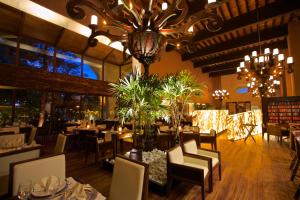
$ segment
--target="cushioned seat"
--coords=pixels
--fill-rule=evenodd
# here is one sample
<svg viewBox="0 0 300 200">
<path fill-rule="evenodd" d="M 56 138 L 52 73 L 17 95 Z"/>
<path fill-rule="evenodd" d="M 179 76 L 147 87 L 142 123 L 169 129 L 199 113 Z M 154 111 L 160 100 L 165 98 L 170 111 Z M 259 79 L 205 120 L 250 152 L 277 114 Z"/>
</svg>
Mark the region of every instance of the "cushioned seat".
<svg viewBox="0 0 300 200">
<path fill-rule="evenodd" d="M 190 182 L 194 184 L 200 185 L 202 189 L 202 198 L 203 200 L 205 195 L 204 188 L 205 180 L 211 176 L 212 162 L 212 158 L 204 157 L 197 155 L 183 153 L 181 146 L 177 146 L 168 151 L 167 157 L 167 162 L 168 186 L 168 193 L 171 187 L 173 179 L 177 179 Z M 212 180 L 210 177 L 209 182 L 209 191 L 212 191 L 212 186 L 211 182 Z"/>
<path fill-rule="evenodd" d="M 214 168 L 219 167 L 219 180 L 221 180 L 221 161 L 220 152 L 211 150 L 202 149 L 198 149 L 197 146 L 196 142 L 195 140 L 191 140 L 189 141 L 184 143 L 183 146 L 183 151 L 186 153 L 207 157 L 212 159 L 212 169 L 210 169 L 211 173 L 211 182 L 212 180 L 212 173 Z"/>
</svg>

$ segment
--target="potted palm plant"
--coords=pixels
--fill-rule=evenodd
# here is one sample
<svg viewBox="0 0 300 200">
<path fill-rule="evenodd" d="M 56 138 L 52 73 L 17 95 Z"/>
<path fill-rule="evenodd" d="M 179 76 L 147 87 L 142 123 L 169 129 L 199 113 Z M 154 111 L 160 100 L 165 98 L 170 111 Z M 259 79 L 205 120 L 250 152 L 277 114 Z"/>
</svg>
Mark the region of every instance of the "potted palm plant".
<svg viewBox="0 0 300 200">
<path fill-rule="evenodd" d="M 135 74 L 133 74 L 128 77 L 122 78 L 118 84 L 112 83 L 113 91 L 114 94 L 117 99 L 118 107 L 117 111 L 121 120 L 121 123 L 123 123 L 127 120 L 131 120 L 133 127 L 133 133 L 135 134 L 139 133 L 144 129 L 144 150 L 152 150 L 154 146 L 153 147 L 154 131 L 152 125 L 155 120 L 156 119 L 163 116 L 166 116 L 166 110 L 162 103 L 162 92 L 161 81 L 157 75 L 150 75 L 146 76 Z"/>
<path fill-rule="evenodd" d="M 168 106 L 170 114 L 172 118 L 172 124 L 175 129 L 176 133 L 176 140 L 179 141 L 179 128 L 181 119 L 183 119 L 183 115 L 184 107 L 190 98 L 194 95 L 198 95 L 198 96 L 202 94 L 202 90 L 204 86 L 197 83 L 195 79 L 188 71 L 184 70 L 174 74 L 166 76 L 163 81 L 162 91 L 162 95 L 165 103 Z"/>
</svg>

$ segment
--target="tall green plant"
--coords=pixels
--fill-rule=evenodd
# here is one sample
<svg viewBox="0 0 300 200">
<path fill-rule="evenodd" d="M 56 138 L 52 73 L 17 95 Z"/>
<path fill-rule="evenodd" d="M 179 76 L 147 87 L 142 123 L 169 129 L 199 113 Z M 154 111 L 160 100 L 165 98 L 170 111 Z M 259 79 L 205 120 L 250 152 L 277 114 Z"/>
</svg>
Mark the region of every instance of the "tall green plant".
<svg viewBox="0 0 300 200">
<path fill-rule="evenodd" d="M 163 89 L 162 95 L 166 103 L 169 107 L 170 112 L 172 117 L 172 122 L 174 128 L 175 126 L 177 133 L 177 137 L 179 133 L 179 132 L 178 128 L 180 124 L 180 121 L 183 117 L 183 113 L 184 107 L 189 99 L 194 95 L 200 95 L 202 94 L 202 90 L 204 86 L 198 84 L 195 79 L 188 71 L 184 70 L 177 73 L 173 75 L 168 75 L 168 76 L 164 78 Z"/>
<path fill-rule="evenodd" d="M 120 83 L 116 84 L 112 83 L 113 90 L 114 94 L 117 99 L 118 107 L 118 113 L 122 123 L 126 120 L 132 120 L 134 133 L 140 128 L 143 126 L 150 126 L 152 122 L 156 119 L 164 115 L 165 111 L 164 107 L 161 102 L 162 101 L 161 96 L 162 91 L 161 82 L 157 75 L 140 76 L 140 75 L 133 74 L 120 80 Z"/>
</svg>

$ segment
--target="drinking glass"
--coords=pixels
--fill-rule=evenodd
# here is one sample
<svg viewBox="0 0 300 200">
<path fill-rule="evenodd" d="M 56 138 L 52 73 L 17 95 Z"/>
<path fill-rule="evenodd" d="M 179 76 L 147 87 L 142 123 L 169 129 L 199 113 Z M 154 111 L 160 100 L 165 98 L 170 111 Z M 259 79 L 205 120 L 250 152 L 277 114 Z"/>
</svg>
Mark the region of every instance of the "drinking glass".
<svg viewBox="0 0 300 200">
<path fill-rule="evenodd" d="M 27 181 L 29 182 L 25 182 L 20 184 L 18 189 L 18 193 L 17 195 L 18 199 L 22 200 L 26 200 L 28 199 L 31 192 L 32 186 L 32 185 L 31 181 Z"/>
</svg>

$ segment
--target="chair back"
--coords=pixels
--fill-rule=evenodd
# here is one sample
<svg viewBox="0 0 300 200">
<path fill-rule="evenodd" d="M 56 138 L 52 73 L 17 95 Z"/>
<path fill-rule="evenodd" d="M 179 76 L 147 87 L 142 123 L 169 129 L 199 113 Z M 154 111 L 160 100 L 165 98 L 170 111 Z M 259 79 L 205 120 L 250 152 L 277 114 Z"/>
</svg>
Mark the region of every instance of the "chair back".
<svg viewBox="0 0 300 200">
<path fill-rule="evenodd" d="M 54 153 L 56 154 L 65 152 L 64 151 L 65 145 L 67 138 L 67 136 L 63 134 L 58 134 L 56 144 L 54 149 Z"/>
<path fill-rule="evenodd" d="M 160 133 L 161 132 L 166 132 L 170 130 L 169 126 L 159 126 Z"/>
<path fill-rule="evenodd" d="M 173 163 L 180 164 L 184 163 L 184 157 L 182 149 L 180 146 L 176 146 L 178 147 L 175 147 L 168 151 L 167 155 L 168 162 Z"/>
<path fill-rule="evenodd" d="M 14 132 L 16 134 L 20 133 L 20 128 L 18 127 L 2 127 L 4 128 L 0 128 L 0 132 Z"/>
<path fill-rule="evenodd" d="M 212 136 L 216 136 L 216 130 L 212 129 L 210 131 L 210 135 Z"/>
<path fill-rule="evenodd" d="M 200 145 L 200 135 L 198 134 L 185 132 L 181 132 L 180 135 L 180 141 L 182 145 L 184 143 L 191 140 L 195 140 L 198 146 Z"/>
<path fill-rule="evenodd" d="M 196 154 L 197 154 L 197 144 L 195 140 L 190 140 L 190 141 L 183 143 L 183 150 L 185 153 Z"/>
<path fill-rule="evenodd" d="M 47 176 L 56 176 L 61 178 L 62 180 L 66 178 L 65 159 L 65 155 L 63 154 L 59 154 L 61 155 L 57 155 L 49 157 L 34 159 L 19 162 L 15 163 L 11 163 L 10 167 L 9 188 L 9 195 L 13 196 L 17 196 L 18 188 L 20 184 L 25 182 L 32 181 L 32 183 L 34 183 Z"/>
<path fill-rule="evenodd" d="M 117 155 L 115 161 L 113 172 L 112 181 L 110 189 L 109 200 L 139 200 L 143 199 L 144 200 L 148 198 L 148 165 L 144 163 L 138 162 L 122 156 Z"/>
<path fill-rule="evenodd" d="M 31 131 L 28 141 L 29 146 L 31 143 L 32 145 L 32 143 L 35 139 L 36 134 L 37 130 L 37 128 L 36 127 L 32 127 Z"/>
<path fill-rule="evenodd" d="M 267 133 L 270 135 L 281 136 L 281 127 L 278 125 L 277 125 L 273 124 L 275 125 L 271 124 L 273 125 L 268 124 L 267 129 Z"/>
</svg>

